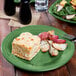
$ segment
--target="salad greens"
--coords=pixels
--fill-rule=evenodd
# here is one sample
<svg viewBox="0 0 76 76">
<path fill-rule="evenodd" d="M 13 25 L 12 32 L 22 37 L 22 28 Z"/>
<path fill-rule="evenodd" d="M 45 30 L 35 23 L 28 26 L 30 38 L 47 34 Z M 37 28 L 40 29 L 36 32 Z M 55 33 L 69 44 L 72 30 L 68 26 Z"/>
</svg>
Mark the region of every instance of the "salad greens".
<svg viewBox="0 0 76 76">
<path fill-rule="evenodd" d="M 61 2 L 61 0 L 58 2 L 57 3 L 53 8 L 52 10 L 54 14 L 55 14 L 61 17 L 68 15 L 71 15 L 76 14 L 76 10 L 73 8 L 71 3 L 69 2 L 72 0 L 66 0 L 67 2 L 63 8 L 59 11 L 57 11 L 57 6 L 55 6 Z M 76 16 L 73 18 L 69 20 L 71 20 L 76 21 Z"/>
</svg>

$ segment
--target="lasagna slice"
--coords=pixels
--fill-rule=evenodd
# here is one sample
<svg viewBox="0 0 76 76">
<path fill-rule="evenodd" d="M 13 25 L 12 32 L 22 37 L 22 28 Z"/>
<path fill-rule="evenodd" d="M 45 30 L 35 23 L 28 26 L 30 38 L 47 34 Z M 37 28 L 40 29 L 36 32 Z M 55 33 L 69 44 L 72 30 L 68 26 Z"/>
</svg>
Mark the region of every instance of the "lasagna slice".
<svg viewBox="0 0 76 76">
<path fill-rule="evenodd" d="M 34 35 L 32 35 L 32 34 L 28 32 L 23 32 L 25 33 L 21 33 L 20 36 L 19 36 L 13 40 L 12 45 L 12 54 L 17 55 L 15 56 L 19 57 L 23 59 L 30 60 L 39 52 L 40 48 L 40 38 L 38 36 Z"/>
</svg>

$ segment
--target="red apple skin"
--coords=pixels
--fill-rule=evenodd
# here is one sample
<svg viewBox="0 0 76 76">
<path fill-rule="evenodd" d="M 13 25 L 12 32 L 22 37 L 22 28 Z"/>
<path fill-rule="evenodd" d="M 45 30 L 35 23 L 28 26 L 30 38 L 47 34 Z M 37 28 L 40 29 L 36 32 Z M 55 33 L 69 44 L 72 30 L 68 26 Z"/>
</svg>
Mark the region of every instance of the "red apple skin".
<svg viewBox="0 0 76 76">
<path fill-rule="evenodd" d="M 49 35 L 48 36 L 48 32 L 43 32 L 38 35 L 41 39 L 42 40 L 47 40 Z"/>
<path fill-rule="evenodd" d="M 49 39 L 52 40 L 60 39 L 59 38 L 59 36 L 57 35 L 49 35 Z"/>
<path fill-rule="evenodd" d="M 59 39 L 59 36 L 57 35 L 52 35 L 52 39 L 54 40 L 55 39 Z"/>
<path fill-rule="evenodd" d="M 42 50 L 43 53 L 44 51 L 44 53 L 48 51 L 49 50 L 45 51 L 47 50 Z"/>
<path fill-rule="evenodd" d="M 47 32 L 43 32 L 38 35 L 41 39 L 42 40 L 48 40 L 48 39 L 53 41 L 53 42 L 61 44 L 66 42 L 66 40 L 61 39 L 60 40 L 58 35 L 51 35 Z"/>
<path fill-rule="evenodd" d="M 62 44 L 66 42 L 66 40 L 60 39 L 54 39 L 53 42 L 57 43 Z"/>
</svg>

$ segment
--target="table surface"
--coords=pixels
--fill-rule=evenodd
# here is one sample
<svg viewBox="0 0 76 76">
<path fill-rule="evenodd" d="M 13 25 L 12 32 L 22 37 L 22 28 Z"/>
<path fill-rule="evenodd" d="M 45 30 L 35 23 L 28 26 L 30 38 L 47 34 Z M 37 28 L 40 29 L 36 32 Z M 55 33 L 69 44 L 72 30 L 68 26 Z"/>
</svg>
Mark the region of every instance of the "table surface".
<svg viewBox="0 0 76 76">
<path fill-rule="evenodd" d="M 0 76 L 76 76 L 76 50 L 73 56 L 68 63 L 61 67 L 57 69 L 52 71 L 44 72 L 37 73 L 25 71 L 15 67 L 7 61 L 6 60 L 2 55 L 1 50 L 0 51 Z M 52 26 L 60 29 L 64 31 L 69 34 L 75 35 L 76 37 L 76 24 L 72 24 L 61 21 L 55 18 L 48 13 L 47 14 L 45 13 L 41 13 L 40 16 L 39 20 L 37 21 L 37 25 L 43 25 Z M 11 26 L 10 28 L 8 25 L 7 25 L 9 21 L 9 20 L 0 19 L 0 49 L 1 47 L 1 43 L 6 36 L 10 31 Z M 3 6 L 4 0 L 0 0 L 0 10 L 3 10 Z M 51 0 L 49 5 L 50 5 L 57 0 Z M 16 27 L 13 27 L 11 30 L 17 29 L 16 28 Z"/>
</svg>

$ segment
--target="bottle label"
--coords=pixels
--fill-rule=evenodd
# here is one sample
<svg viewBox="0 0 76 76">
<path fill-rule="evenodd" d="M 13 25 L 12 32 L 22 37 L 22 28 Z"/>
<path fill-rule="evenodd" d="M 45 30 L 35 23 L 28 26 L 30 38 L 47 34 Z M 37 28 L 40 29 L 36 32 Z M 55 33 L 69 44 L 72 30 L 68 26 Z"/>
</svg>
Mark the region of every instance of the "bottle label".
<svg viewBox="0 0 76 76">
<path fill-rule="evenodd" d="M 38 11 L 42 11 L 40 12 L 44 11 L 47 11 L 48 7 L 48 0 L 35 0 L 35 9 Z"/>
<path fill-rule="evenodd" d="M 22 1 L 20 0 L 14 0 L 15 3 L 20 3 Z"/>
</svg>

